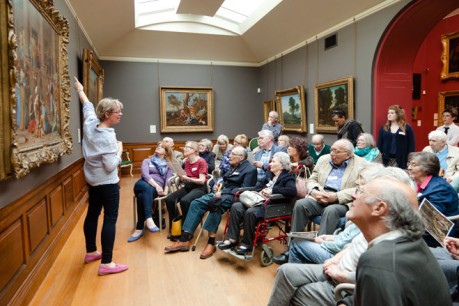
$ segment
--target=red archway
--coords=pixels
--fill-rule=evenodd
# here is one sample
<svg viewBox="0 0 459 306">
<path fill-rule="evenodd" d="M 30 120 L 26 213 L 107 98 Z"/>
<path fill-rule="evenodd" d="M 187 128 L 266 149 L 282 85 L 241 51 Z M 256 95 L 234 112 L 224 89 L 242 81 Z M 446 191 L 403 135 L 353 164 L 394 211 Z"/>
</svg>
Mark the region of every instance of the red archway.
<svg viewBox="0 0 459 306">
<path fill-rule="evenodd" d="M 412 78 L 414 62 L 419 49 L 425 38 L 434 27 L 440 21 L 448 14 L 459 7 L 459 1 L 455 0 L 421 0 L 410 2 L 392 21 L 381 38 L 375 56 L 373 74 L 373 124 L 372 129 L 376 137 L 379 129 L 387 119 L 386 114 L 387 108 L 393 104 L 399 104 L 406 110 L 408 121 L 411 125 L 411 109 L 413 105 L 412 98 Z"/>
</svg>

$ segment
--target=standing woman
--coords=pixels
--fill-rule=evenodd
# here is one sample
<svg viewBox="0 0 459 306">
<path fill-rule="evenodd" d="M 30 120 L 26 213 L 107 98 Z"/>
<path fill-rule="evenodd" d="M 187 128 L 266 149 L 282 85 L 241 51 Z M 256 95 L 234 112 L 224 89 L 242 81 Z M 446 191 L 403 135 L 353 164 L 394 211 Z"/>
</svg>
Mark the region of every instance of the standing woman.
<svg viewBox="0 0 459 306">
<path fill-rule="evenodd" d="M 387 117 L 388 119 L 385 125 L 381 127 L 378 137 L 378 150 L 382 153 L 383 163 L 386 166 L 395 166 L 404 169 L 406 169 L 408 154 L 415 150 L 415 145 L 414 132 L 410 125 L 406 123 L 406 116 L 404 110 L 398 105 L 393 105 L 389 107 Z"/>
<path fill-rule="evenodd" d="M 98 275 L 104 275 L 121 272 L 128 269 L 128 265 L 113 263 L 112 258 L 116 229 L 120 196 L 119 189 L 118 166 L 120 162 L 123 149 L 122 143 L 117 141 L 115 131 L 111 126 L 120 122 L 123 104 L 115 99 L 105 98 L 98 102 L 96 111 L 84 92 L 82 84 L 75 78 L 74 87 L 77 91 L 83 107 L 84 121 L 84 128 L 82 148 L 85 160 L 84 171 L 86 181 L 89 185 L 89 203 L 86 217 L 84 223 L 84 232 L 86 243 L 86 249 L 85 264 L 102 258 L 98 271 Z M 96 239 L 98 220 L 102 207 L 104 211 L 104 219 L 101 234 L 102 253 L 97 252 Z"/>
<path fill-rule="evenodd" d="M 175 203 L 180 202 L 183 221 L 185 219 L 191 202 L 207 193 L 207 188 L 206 183 L 207 179 L 208 167 L 206 162 L 203 158 L 199 157 L 198 143 L 194 141 L 187 141 L 184 148 L 184 158 L 186 158 L 184 165 L 185 175 L 177 174 L 184 185 L 182 188 L 168 195 L 165 199 L 168 211 L 169 219 L 169 231 L 172 227 L 172 220 L 179 215 Z M 169 236 L 171 238 L 175 238 L 170 236 Z"/>
<path fill-rule="evenodd" d="M 160 141 L 157 145 L 155 152 L 155 154 L 148 158 L 144 159 L 141 168 L 141 178 L 134 184 L 134 192 L 137 199 L 137 224 L 134 233 L 128 238 L 128 242 L 134 242 L 141 238 L 144 234 L 144 228 L 147 228 L 151 232 L 157 232 L 159 229 L 153 220 L 153 202 L 156 197 L 160 196 L 164 196 L 168 194 L 168 189 L 167 182 L 174 172 L 168 167 L 167 162 L 173 160 L 173 151 L 170 147 L 165 145 Z"/>
</svg>

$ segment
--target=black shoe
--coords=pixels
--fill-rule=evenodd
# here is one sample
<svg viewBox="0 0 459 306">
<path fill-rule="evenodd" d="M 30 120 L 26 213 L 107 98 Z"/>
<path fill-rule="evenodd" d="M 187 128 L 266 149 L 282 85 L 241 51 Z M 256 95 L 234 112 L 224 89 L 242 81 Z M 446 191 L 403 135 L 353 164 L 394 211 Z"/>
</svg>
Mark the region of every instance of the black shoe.
<svg viewBox="0 0 459 306">
<path fill-rule="evenodd" d="M 237 253 L 235 254 L 241 255 L 245 255 L 252 250 L 248 248 L 237 248 L 235 252 Z"/>
<path fill-rule="evenodd" d="M 167 240 L 168 239 L 173 242 L 179 241 L 179 240 L 181 236 L 174 236 L 169 233 L 167 236 Z"/>
<path fill-rule="evenodd" d="M 278 256 L 274 256 L 272 261 L 279 265 L 281 265 L 285 263 L 288 263 L 288 257 L 289 259 L 288 252 L 284 252 Z"/>
<path fill-rule="evenodd" d="M 228 244 L 224 243 L 226 242 L 220 242 L 222 243 L 218 244 L 218 248 L 221 250 L 225 250 L 233 248 L 234 248 L 238 245 L 236 243 L 232 243 L 232 242 Z"/>
</svg>

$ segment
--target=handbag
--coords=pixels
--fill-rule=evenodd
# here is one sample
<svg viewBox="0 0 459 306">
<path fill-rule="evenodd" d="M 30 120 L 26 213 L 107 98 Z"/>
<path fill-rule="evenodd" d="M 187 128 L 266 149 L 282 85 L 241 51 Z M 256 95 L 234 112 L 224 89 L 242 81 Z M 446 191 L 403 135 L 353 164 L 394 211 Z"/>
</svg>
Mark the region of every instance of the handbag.
<svg viewBox="0 0 459 306">
<path fill-rule="evenodd" d="M 183 218 L 181 214 L 179 215 L 178 215 L 173 219 L 171 223 L 172 223 L 170 232 L 172 236 L 179 237 L 181 236 L 182 232 L 182 228 Z M 177 205 L 178 199 L 176 199 L 175 202 L 175 210 L 177 214 Z"/>
<path fill-rule="evenodd" d="M 310 169 L 303 165 L 298 165 L 295 172 L 296 177 L 296 181 L 297 197 L 301 198 L 305 198 L 308 193 L 307 182 L 308 184 L 308 178 L 311 174 L 310 173 Z"/>
<path fill-rule="evenodd" d="M 248 208 L 249 208 L 260 205 L 266 200 L 266 198 L 258 193 L 259 192 L 251 191 L 244 191 L 239 195 L 239 199 L 242 204 Z"/>
</svg>

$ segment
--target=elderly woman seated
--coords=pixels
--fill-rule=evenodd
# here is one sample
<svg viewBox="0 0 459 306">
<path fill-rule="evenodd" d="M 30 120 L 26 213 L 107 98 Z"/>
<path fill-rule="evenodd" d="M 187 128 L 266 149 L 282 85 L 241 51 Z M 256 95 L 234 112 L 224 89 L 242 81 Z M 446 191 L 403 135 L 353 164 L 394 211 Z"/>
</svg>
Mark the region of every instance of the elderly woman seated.
<svg viewBox="0 0 459 306">
<path fill-rule="evenodd" d="M 372 135 L 368 133 L 362 133 L 358 136 L 356 146 L 354 151 L 355 155 L 363 158 L 369 162 L 375 162 L 382 163 L 382 157 L 381 153 L 376 145 L 375 141 Z"/>
<path fill-rule="evenodd" d="M 233 147 L 234 146 L 229 143 L 229 140 L 227 136 L 222 134 L 217 137 L 217 143 L 214 147 L 212 151 L 215 153 L 216 157 L 215 157 L 217 161 L 221 161 L 222 160 L 224 155 L 227 151 L 231 151 Z"/>
<path fill-rule="evenodd" d="M 459 204 L 459 198 L 454 188 L 441 177 L 439 176 L 440 168 L 439 160 L 435 154 L 428 152 L 413 152 L 408 155 L 408 160 L 407 169 L 410 176 L 415 182 L 417 186 L 419 205 L 425 198 L 445 216 L 453 216 L 459 214 L 458 206 Z M 429 246 L 437 246 L 438 244 L 431 236 L 426 234 L 424 238 Z"/>
<path fill-rule="evenodd" d="M 240 246 L 236 251 L 237 254 L 244 255 L 253 249 L 254 233 L 258 218 L 263 218 L 264 214 L 264 208 L 262 205 L 249 208 L 245 207 L 240 201 L 231 206 L 229 226 L 227 234 L 228 239 L 218 245 L 221 250 L 235 248 L 240 235 L 240 225 L 244 223 L 244 232 Z M 255 187 L 255 191 L 266 197 L 272 194 L 280 194 L 290 198 L 296 196 L 296 192 L 295 179 L 293 175 L 289 173 L 291 165 L 289 155 L 283 152 L 279 152 L 274 155 L 270 165 L 270 169 L 264 182 L 259 182 Z"/>
</svg>

